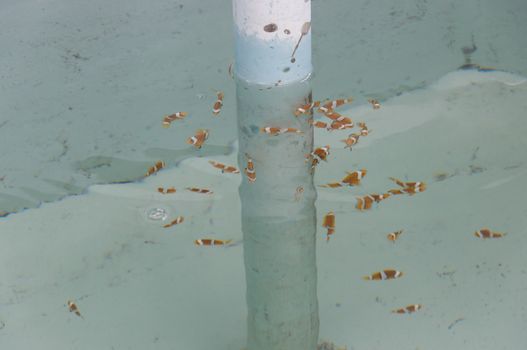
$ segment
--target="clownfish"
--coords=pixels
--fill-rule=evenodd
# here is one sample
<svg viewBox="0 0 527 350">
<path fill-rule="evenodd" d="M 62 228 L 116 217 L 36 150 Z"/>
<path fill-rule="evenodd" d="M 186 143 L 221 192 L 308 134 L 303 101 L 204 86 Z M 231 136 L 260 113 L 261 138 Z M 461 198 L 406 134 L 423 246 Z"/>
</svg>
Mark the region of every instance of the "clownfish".
<svg viewBox="0 0 527 350">
<path fill-rule="evenodd" d="M 239 171 L 236 167 L 232 166 L 224 165 L 226 164 L 221 163 L 211 160 L 209 160 L 209 163 L 216 168 L 220 169 L 222 172 L 223 173 L 231 173 L 238 174 L 239 172 Z"/>
<path fill-rule="evenodd" d="M 315 168 L 320 162 L 321 161 L 327 161 L 327 157 L 329 154 L 330 147 L 331 146 L 327 145 L 326 146 L 317 148 L 312 152 L 310 154 L 306 155 L 306 161 L 310 161 L 308 160 L 311 159 L 311 169 L 313 172 Z"/>
<path fill-rule="evenodd" d="M 73 312 L 74 313 L 78 316 L 82 318 L 84 318 L 83 317 L 80 312 L 75 302 L 71 300 L 68 300 L 67 303 L 67 307 L 68 305 L 69 312 Z"/>
<path fill-rule="evenodd" d="M 362 135 L 353 133 L 349 135 L 348 138 L 339 141 L 346 143 L 345 144 L 344 148 L 349 148 L 351 152 L 353 146 L 358 143 L 359 139 L 359 137 Z"/>
<path fill-rule="evenodd" d="M 194 136 L 190 137 L 187 139 L 187 143 L 194 146 L 195 148 L 200 149 L 204 143 L 208 138 L 209 134 L 207 129 L 198 129 L 195 134 Z"/>
<path fill-rule="evenodd" d="M 378 100 L 374 99 L 368 99 L 368 102 L 372 105 L 373 109 L 379 109 L 381 105 L 380 104 Z"/>
<path fill-rule="evenodd" d="M 217 116 L 220 112 L 223 105 L 224 92 L 218 91 L 217 94 L 217 99 L 214 104 L 213 106 L 213 110 L 212 111 L 213 115 Z"/>
<path fill-rule="evenodd" d="M 162 187 L 158 187 L 158 192 L 162 194 L 169 194 L 176 193 L 176 189 L 173 187 L 166 188 Z"/>
<path fill-rule="evenodd" d="M 353 125 L 353 121 L 348 117 L 346 117 L 338 113 L 333 111 L 330 111 L 324 114 L 326 117 L 334 121 L 339 122 L 343 124 L 349 124 Z"/>
<path fill-rule="evenodd" d="M 371 131 L 371 130 L 368 129 L 367 125 L 363 122 L 359 122 L 358 125 L 361 129 L 360 134 L 362 136 L 368 136 Z"/>
<path fill-rule="evenodd" d="M 483 228 L 479 230 L 474 232 L 474 234 L 476 237 L 485 239 L 490 238 L 500 238 L 506 235 L 506 233 L 496 232 L 494 232 L 487 228 Z"/>
<path fill-rule="evenodd" d="M 398 179 L 392 177 L 388 178 L 393 181 L 397 184 L 402 187 L 402 190 L 398 191 L 397 190 L 393 190 L 387 191 L 393 194 L 399 194 L 406 193 L 410 195 L 412 195 L 419 192 L 423 192 L 427 188 L 426 183 L 422 182 L 404 182 Z"/>
<path fill-rule="evenodd" d="M 387 269 L 382 271 L 373 273 L 373 274 L 367 276 L 363 276 L 364 281 L 365 280 L 386 280 L 398 278 L 402 276 L 403 276 L 403 272 L 397 270 L 391 269 Z"/>
<path fill-rule="evenodd" d="M 366 195 L 361 197 L 356 197 L 357 201 L 356 208 L 359 210 L 366 210 L 371 209 L 373 202 L 375 202 L 375 198 L 370 195 Z"/>
<path fill-rule="evenodd" d="M 263 127 L 259 130 L 262 132 L 273 136 L 281 135 L 279 134 L 292 133 L 302 134 L 304 133 L 296 128 L 291 128 L 289 127 L 287 128 L 271 127 L 267 126 L 269 127 Z"/>
<path fill-rule="evenodd" d="M 182 223 L 184 221 L 184 217 L 182 216 L 178 216 L 178 217 L 169 223 L 162 226 L 165 228 L 171 227 L 171 226 Z"/>
<path fill-rule="evenodd" d="M 250 183 L 254 183 L 256 179 L 256 173 L 254 167 L 254 163 L 247 153 L 246 154 L 247 162 L 247 166 L 244 170 L 244 172 L 246 175 L 249 182 Z"/>
<path fill-rule="evenodd" d="M 403 230 L 399 230 L 388 234 L 387 237 L 387 239 L 393 242 L 395 242 L 403 232 Z"/>
<path fill-rule="evenodd" d="M 329 131 L 337 130 L 341 130 L 350 129 L 354 127 L 354 126 L 353 122 L 349 123 L 347 123 L 339 121 L 333 121 L 327 129 Z"/>
<path fill-rule="evenodd" d="M 318 121 L 314 121 L 312 120 L 311 119 L 310 124 L 317 128 L 327 128 L 328 126 L 326 122 Z"/>
<path fill-rule="evenodd" d="M 379 194 L 373 193 L 369 195 L 371 197 L 375 200 L 374 201 L 378 203 L 385 199 L 389 198 L 392 195 L 389 193 Z"/>
<path fill-rule="evenodd" d="M 352 97 L 348 97 L 350 98 L 342 99 L 337 99 L 326 103 L 321 107 L 317 110 L 317 112 L 322 113 L 326 113 L 344 104 L 351 103 L 352 103 L 353 99 Z"/>
<path fill-rule="evenodd" d="M 391 311 L 392 313 L 405 314 L 409 314 L 419 310 L 423 307 L 422 306 L 421 304 L 412 304 L 414 305 L 409 305 L 403 308 L 396 309 Z"/>
<path fill-rule="evenodd" d="M 334 233 L 335 229 L 335 215 L 333 211 L 331 211 L 325 215 L 323 219 L 322 227 L 328 228 L 327 229 L 327 235 L 326 240 L 329 241 L 331 235 Z"/>
<path fill-rule="evenodd" d="M 198 239 L 194 241 L 195 245 L 202 246 L 220 246 L 229 244 L 229 243 L 233 241 L 231 239 L 227 240 L 210 239 L 207 238 L 203 239 Z"/>
<path fill-rule="evenodd" d="M 165 163 L 162 161 L 157 161 L 154 166 L 150 167 L 147 171 L 145 176 L 149 176 L 154 174 L 156 173 L 165 167 Z"/>
<path fill-rule="evenodd" d="M 362 169 L 355 171 L 351 172 L 347 172 L 348 175 L 342 179 L 341 183 L 342 182 L 351 186 L 355 186 L 360 184 L 361 179 L 366 175 L 367 171 L 366 169 Z"/>
<path fill-rule="evenodd" d="M 297 117 L 303 114 L 305 114 L 312 110 L 314 107 L 318 107 L 320 105 L 320 101 L 314 101 L 310 103 L 299 107 L 294 111 L 294 115 Z"/>
<path fill-rule="evenodd" d="M 192 192 L 203 194 L 211 194 L 214 192 L 208 189 L 204 188 L 187 187 L 186 189 Z"/>
<path fill-rule="evenodd" d="M 169 115 L 165 116 L 163 120 L 162 125 L 164 128 L 168 128 L 173 121 L 177 120 L 181 120 L 185 118 L 188 114 L 187 112 L 176 112 L 176 113 Z"/>
</svg>

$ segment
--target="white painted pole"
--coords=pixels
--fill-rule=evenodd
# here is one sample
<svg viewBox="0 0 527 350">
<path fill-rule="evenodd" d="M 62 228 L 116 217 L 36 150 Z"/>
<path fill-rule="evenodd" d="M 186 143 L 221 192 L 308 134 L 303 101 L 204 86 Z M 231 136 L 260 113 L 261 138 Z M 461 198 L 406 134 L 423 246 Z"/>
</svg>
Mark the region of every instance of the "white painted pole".
<svg viewBox="0 0 527 350">
<path fill-rule="evenodd" d="M 267 85 L 278 84 L 286 84 L 308 78 L 312 72 L 311 55 L 311 0 L 233 0 L 235 43 L 235 73 L 239 79 L 252 83 Z"/>
<path fill-rule="evenodd" d="M 303 118 L 296 118 L 293 114 L 296 107 L 311 102 L 310 76 L 312 72 L 311 55 L 311 0 L 233 0 L 235 41 L 235 57 L 234 72 L 236 80 L 240 168 L 245 169 L 249 158 L 254 162 L 255 180 L 251 182 L 245 175 L 240 188 L 245 269 L 247 286 L 247 350 L 316 350 L 319 328 L 315 245 L 316 241 L 315 192 L 310 166 L 305 160 L 305 155 L 311 153 L 313 146 L 313 127 Z M 271 136 L 261 132 L 261 128 L 266 126 L 298 128 L 302 133 Z"/>
</svg>

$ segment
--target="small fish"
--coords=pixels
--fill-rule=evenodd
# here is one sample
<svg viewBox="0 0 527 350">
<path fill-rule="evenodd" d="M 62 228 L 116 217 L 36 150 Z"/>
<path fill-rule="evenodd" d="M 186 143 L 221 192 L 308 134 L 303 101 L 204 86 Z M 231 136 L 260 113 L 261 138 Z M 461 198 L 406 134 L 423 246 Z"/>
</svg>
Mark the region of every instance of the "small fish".
<svg viewBox="0 0 527 350">
<path fill-rule="evenodd" d="M 373 193 L 368 196 L 372 197 L 374 200 L 374 201 L 378 203 L 390 197 L 392 195 L 389 193 L 379 194 Z"/>
<path fill-rule="evenodd" d="M 396 309 L 391 311 L 392 313 L 405 314 L 409 314 L 417 311 L 421 309 L 423 305 L 419 304 L 412 304 L 414 305 L 409 305 L 403 308 Z"/>
<path fill-rule="evenodd" d="M 190 137 L 187 139 L 187 143 L 194 146 L 195 148 L 200 149 L 204 143 L 208 138 L 209 134 L 207 129 L 198 129 L 195 134 L 194 136 Z"/>
<path fill-rule="evenodd" d="M 327 161 L 327 157 L 329 154 L 330 147 L 331 146 L 327 145 L 326 146 L 317 148 L 312 152 L 310 154 L 306 155 L 306 161 L 310 161 L 308 160 L 311 159 L 311 169 L 313 172 L 315 168 L 320 162 L 321 161 Z"/>
<path fill-rule="evenodd" d="M 176 193 L 176 189 L 173 187 L 166 188 L 162 187 L 158 187 L 158 192 L 164 194 L 169 194 Z"/>
<path fill-rule="evenodd" d="M 336 122 L 340 122 L 342 124 L 349 124 L 353 125 L 353 121 L 348 117 L 346 117 L 338 113 L 333 111 L 330 111 L 324 114 L 326 117 Z"/>
<path fill-rule="evenodd" d="M 270 135 L 275 136 L 287 133 L 292 133 L 303 134 L 303 132 L 296 128 L 291 128 L 289 127 L 287 128 L 271 127 L 267 126 L 269 127 L 263 127 L 259 130 L 262 132 Z"/>
<path fill-rule="evenodd" d="M 374 99 L 368 99 L 368 102 L 372 105 L 373 109 L 379 109 L 381 105 L 380 104 L 378 100 Z"/>
<path fill-rule="evenodd" d="M 353 133 L 349 135 L 347 139 L 344 139 L 340 141 L 345 143 L 344 149 L 345 148 L 349 148 L 351 152 L 353 146 L 358 143 L 359 139 L 359 137 L 362 135 Z"/>
<path fill-rule="evenodd" d="M 351 103 L 352 103 L 353 99 L 352 97 L 348 97 L 350 98 L 342 99 L 337 99 L 326 103 L 316 111 L 322 113 L 326 113 L 344 104 Z"/>
<path fill-rule="evenodd" d="M 483 228 L 479 230 L 474 232 L 474 234 L 476 237 L 485 239 L 490 238 L 500 238 L 506 235 L 506 233 L 496 232 L 494 232 L 487 228 Z"/>
<path fill-rule="evenodd" d="M 192 192 L 204 194 L 211 194 L 214 192 L 208 189 L 204 188 L 187 187 L 186 189 Z"/>
<path fill-rule="evenodd" d="M 216 168 L 220 169 L 222 172 L 223 173 L 233 173 L 238 174 L 239 172 L 239 171 L 236 167 L 227 165 L 211 160 L 209 160 L 209 163 Z"/>
<path fill-rule="evenodd" d="M 310 121 L 310 124 L 317 128 L 322 128 L 326 129 L 328 126 L 329 125 L 325 122 L 319 121 Z"/>
<path fill-rule="evenodd" d="M 169 115 L 165 116 L 163 119 L 162 125 L 164 128 L 168 128 L 173 121 L 177 120 L 181 120 L 185 118 L 188 114 L 187 112 L 176 112 L 176 113 Z"/>
<path fill-rule="evenodd" d="M 246 154 L 247 162 L 247 166 L 244 170 L 244 172 L 246 175 L 249 182 L 250 183 L 254 183 L 256 179 L 256 173 L 254 167 L 254 163 L 252 159 L 250 158 L 248 154 Z"/>
<path fill-rule="evenodd" d="M 373 273 L 373 274 L 366 276 L 363 277 L 364 280 L 385 280 L 398 278 L 402 276 L 403 276 L 403 272 L 397 270 L 391 269 L 387 269 L 382 271 Z"/>
<path fill-rule="evenodd" d="M 402 192 L 412 195 L 419 192 L 423 192 L 427 188 L 426 183 L 422 182 L 404 182 L 398 179 L 392 177 L 388 178 L 393 181 L 397 184 L 402 187 Z M 387 192 L 389 192 L 393 194 L 402 194 L 395 190 L 391 190 Z"/>
<path fill-rule="evenodd" d="M 198 239 L 194 241 L 195 245 L 202 246 L 218 246 L 230 244 L 229 243 L 233 241 L 231 240 L 226 240 L 210 239 L 204 238 L 206 239 Z"/>
<path fill-rule="evenodd" d="M 359 122 L 358 125 L 361 129 L 360 135 L 363 136 L 368 136 L 371 131 L 371 130 L 368 129 L 367 125 L 363 122 Z"/>
<path fill-rule="evenodd" d="M 162 161 L 157 161 L 154 166 L 150 167 L 147 171 L 145 176 L 149 176 L 154 174 L 156 173 L 165 167 L 165 163 Z"/>
<path fill-rule="evenodd" d="M 315 107 L 319 107 L 320 103 L 320 101 L 314 101 L 310 103 L 299 107 L 294 111 L 294 115 L 297 117 L 303 114 L 305 114 L 312 110 Z"/>
<path fill-rule="evenodd" d="M 371 209 L 373 202 L 375 202 L 375 200 L 372 196 L 368 195 L 367 195 L 360 197 L 356 197 L 357 201 L 356 208 L 359 210 L 366 210 Z"/>
<path fill-rule="evenodd" d="M 327 234 L 326 241 L 329 241 L 330 237 L 334 232 L 335 230 L 335 215 L 333 211 L 331 211 L 325 215 L 323 219 L 322 227 L 328 228 L 327 229 Z"/>
<path fill-rule="evenodd" d="M 329 131 L 337 130 L 341 130 L 350 129 L 354 127 L 354 126 L 353 122 L 349 123 L 346 123 L 338 121 L 333 121 L 327 129 Z"/>
<path fill-rule="evenodd" d="M 395 242 L 403 232 L 403 230 L 399 230 L 388 234 L 387 237 L 387 239 L 393 242 Z"/>
<path fill-rule="evenodd" d="M 213 106 L 213 110 L 212 111 L 213 115 L 217 116 L 220 112 L 223 105 L 224 92 L 218 91 L 217 94 L 217 99 L 214 104 Z"/>
<path fill-rule="evenodd" d="M 178 217 L 169 223 L 162 226 L 165 228 L 171 227 L 171 226 L 179 224 L 183 222 L 184 221 L 184 217 L 182 216 L 178 216 Z"/>
<path fill-rule="evenodd" d="M 68 300 L 67 303 L 67 307 L 68 305 L 69 312 L 73 312 L 74 313 L 78 316 L 82 318 L 84 318 L 83 317 L 80 312 L 75 302 L 71 300 Z"/>
<path fill-rule="evenodd" d="M 345 186 L 340 182 L 335 182 L 333 183 L 328 183 L 323 185 L 319 185 L 319 187 L 330 188 L 337 188 Z"/>
<path fill-rule="evenodd" d="M 367 171 L 366 169 L 362 169 L 355 171 L 351 172 L 347 172 L 348 175 L 342 179 L 341 183 L 342 182 L 351 186 L 355 186 L 360 184 L 361 179 L 366 175 Z"/>
</svg>

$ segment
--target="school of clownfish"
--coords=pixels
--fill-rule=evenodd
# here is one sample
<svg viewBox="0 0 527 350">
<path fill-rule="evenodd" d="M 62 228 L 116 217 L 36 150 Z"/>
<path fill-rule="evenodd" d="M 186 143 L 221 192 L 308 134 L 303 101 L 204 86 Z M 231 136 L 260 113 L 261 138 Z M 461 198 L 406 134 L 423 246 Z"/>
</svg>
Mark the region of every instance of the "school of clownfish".
<svg viewBox="0 0 527 350">
<path fill-rule="evenodd" d="M 355 125 L 352 119 L 338 113 L 333 109 L 350 103 L 354 100 L 350 97 L 330 101 L 323 104 L 319 100 L 297 107 L 292 114 L 297 118 L 303 115 L 309 115 L 308 123 L 314 127 L 326 129 L 328 131 L 352 129 Z M 362 211 L 371 209 L 374 203 L 378 204 L 391 197 L 407 194 L 411 196 L 426 190 L 426 183 L 417 181 L 411 182 L 405 182 L 393 177 L 388 178 L 399 187 L 388 190 L 384 193 L 372 193 L 356 197 L 355 209 Z M 350 186 L 358 186 L 367 173 L 366 169 L 345 172 L 345 176 L 339 181 L 318 185 L 324 188 L 336 188 Z M 316 168 L 322 161 L 326 162 L 330 152 L 330 145 L 325 145 L 314 149 L 311 153 L 306 155 L 306 161 L 311 161 L 311 171 L 314 172 Z M 405 273 L 395 269 L 389 268 L 363 276 L 363 280 L 380 281 L 401 278 Z M 350 149 L 359 142 L 359 138 L 368 136 L 371 131 L 364 122 L 356 123 L 361 130 L 357 133 L 352 133 L 345 139 L 339 140 L 345 144 L 344 148 Z M 303 134 L 299 129 L 290 127 L 262 126 L 259 131 L 271 136 L 276 136 L 284 134 Z M 209 129 L 198 129 L 193 136 L 187 137 L 187 143 L 199 150 L 209 137 Z M 329 242 L 331 236 L 335 233 L 336 225 L 335 213 L 331 210 L 323 218 L 321 226 L 326 229 L 326 241 Z M 199 238 L 193 241 L 196 246 L 227 246 L 234 241 L 229 239 Z M 503 238 L 507 233 L 493 231 L 488 228 L 483 228 L 474 232 L 475 237 L 483 239 Z M 162 123 L 163 128 L 169 128 L 174 121 L 182 120 L 188 116 L 188 112 L 181 111 L 164 116 Z M 246 153 L 246 165 L 244 173 L 249 183 L 254 183 L 256 179 L 256 173 L 253 159 Z M 210 160 L 209 164 L 225 174 L 240 174 L 237 167 Z M 412 304 L 390 311 L 397 314 L 410 314 L 422 309 L 422 304 Z M 223 104 L 224 92 L 216 91 L 217 98 L 212 107 L 212 116 L 219 116 Z M 158 161 L 146 170 L 145 177 L 155 174 L 167 165 L 162 161 Z M 206 188 L 187 187 L 185 190 L 199 194 L 210 195 L 214 192 Z M 78 307 L 74 301 L 68 299 L 67 306 L 70 312 L 82 317 Z M 395 244 L 404 231 L 399 230 L 387 234 L 387 239 Z M 313 121 L 312 110 L 321 113 L 332 122 Z M 178 216 L 162 227 L 169 228 L 184 222 L 184 216 Z M 158 187 L 157 191 L 162 194 L 173 194 L 178 191 L 173 187 Z M 297 186 L 294 195 L 294 200 L 299 201 L 304 191 L 303 186 Z M 380 102 L 374 99 L 367 100 L 375 110 L 381 107 Z"/>
</svg>

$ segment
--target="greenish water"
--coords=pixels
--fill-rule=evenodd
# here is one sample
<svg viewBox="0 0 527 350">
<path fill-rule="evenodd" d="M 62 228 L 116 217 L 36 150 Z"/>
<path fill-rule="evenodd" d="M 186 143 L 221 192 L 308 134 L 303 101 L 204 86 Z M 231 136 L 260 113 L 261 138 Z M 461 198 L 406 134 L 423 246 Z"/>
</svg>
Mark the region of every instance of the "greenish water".
<svg viewBox="0 0 527 350">
<path fill-rule="evenodd" d="M 526 347 L 527 310 L 523 301 L 527 286 L 525 263 L 527 207 L 523 203 L 527 176 L 526 101 L 525 5 L 518 0 L 502 3 L 449 1 L 433 4 L 417 1 L 346 4 L 335 0 L 313 3 L 314 76 L 312 85 L 314 99 L 354 96 L 356 102 L 338 111 L 368 125 L 371 132 L 349 151 L 341 142 L 350 132 L 315 130 L 312 139 L 287 134 L 268 138 L 254 132 L 257 122 L 238 138 L 234 81 L 226 74 L 232 51 L 229 3 L 156 1 L 150 4 L 93 2 L 6 1 L 0 5 L 2 54 L 1 61 L 0 147 L 0 213 L 0 233 L 0 349 L 243 349 L 247 339 L 247 281 L 243 224 L 259 232 L 277 224 L 303 226 L 315 237 L 317 296 L 321 339 L 350 349 L 522 349 Z M 317 167 L 313 181 L 305 174 L 294 179 L 309 184 L 296 202 L 297 185 L 279 181 L 307 165 L 291 154 L 311 145 L 332 147 L 328 159 Z M 388 177 L 427 183 L 424 193 L 391 197 L 363 213 L 355 209 L 357 197 L 398 187 Z M 340 180 L 346 171 L 368 169 L 360 186 L 329 189 L 318 186 Z M 246 151 L 253 156 L 258 170 L 255 186 L 241 190 Z M 392 281 L 365 281 L 361 277 L 388 268 L 404 271 L 403 277 Z M 198 127 L 210 129 L 210 137 L 200 151 L 185 143 Z M 234 240 L 229 247 L 196 247 L 193 241 L 204 237 Z M 327 243 L 322 218 L 329 210 L 336 214 L 336 231 Z M 223 174 L 209 165 L 209 159 L 238 166 L 242 174 Z M 161 127 L 162 116 L 181 110 L 190 114 L 167 129 Z M 504 238 L 481 240 L 473 235 L 484 226 L 508 234 Z M 224 109 L 216 119 L 211 113 L 216 88 L 225 91 Z M 147 168 L 161 158 L 168 166 L 157 174 L 143 179 Z M 392 310 L 418 303 L 423 309 L 408 315 L 393 314 Z M 495 67 L 498 71 L 456 70 L 465 63 Z M 272 207 L 256 195 L 268 189 L 279 201 Z M 266 207 L 274 220 L 247 221 L 247 216 L 261 214 Z M 167 214 L 166 220 L 149 220 L 148 213 L 157 207 Z M 184 187 L 212 188 L 212 196 L 187 192 Z M 66 301 L 75 300 L 83 318 L 67 311 Z M 162 226 L 181 214 L 186 220 L 168 229 Z M 177 187 L 175 195 L 159 194 L 157 187 Z M 381 100 L 381 109 L 373 110 L 366 100 L 373 97 Z M 404 230 L 397 242 L 387 240 L 387 233 Z M 278 108 L 262 118 L 261 124 L 284 112 Z M 287 252 L 286 243 L 270 235 L 265 238 L 280 246 Z M 266 104 L 282 92 L 278 88 L 267 93 Z M 248 104 L 247 114 L 255 114 L 263 105 Z M 307 128 L 292 116 L 291 126 Z M 251 134 L 263 143 L 248 145 Z M 299 163 L 289 169 L 290 158 Z"/>
</svg>

